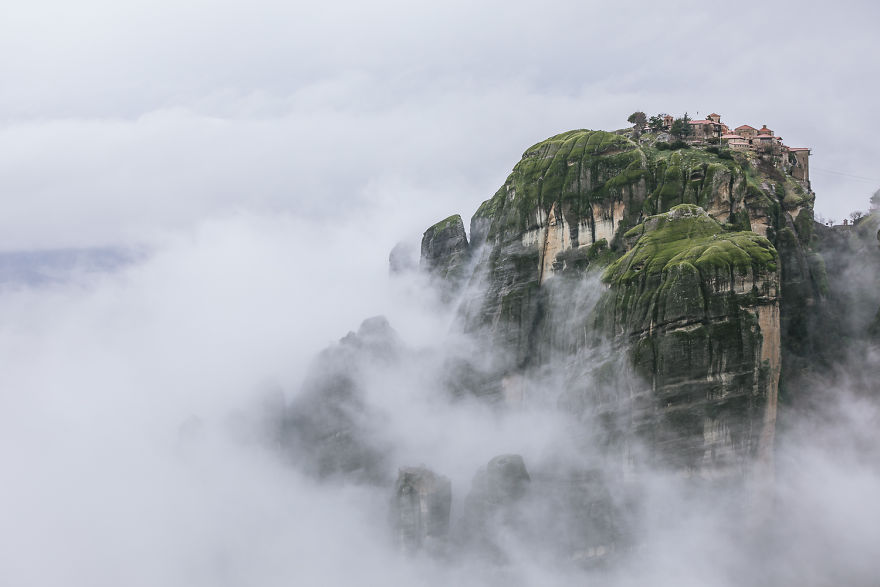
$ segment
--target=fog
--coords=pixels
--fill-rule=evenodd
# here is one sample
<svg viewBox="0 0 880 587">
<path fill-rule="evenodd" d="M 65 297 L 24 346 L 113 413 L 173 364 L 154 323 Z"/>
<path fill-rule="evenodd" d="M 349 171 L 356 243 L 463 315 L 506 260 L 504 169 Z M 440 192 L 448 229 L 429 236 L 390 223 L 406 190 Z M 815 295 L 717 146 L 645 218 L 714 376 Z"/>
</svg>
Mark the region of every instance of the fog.
<svg viewBox="0 0 880 587">
<path fill-rule="evenodd" d="M 575 419 L 556 408 L 564 373 L 536 372 L 523 383 L 522 401 L 507 409 L 447 393 L 443 377 L 447 359 L 465 354 L 487 361 L 494 351 L 454 328 L 455 313 L 419 274 L 389 276 L 386 255 L 401 232 L 392 211 L 378 209 L 372 216 L 340 217 L 337 223 L 322 226 L 287 215 L 236 214 L 200 223 L 195 230 L 158 241 L 124 267 L 108 272 L 81 271 L 66 280 L 34 285 L 6 284 L 0 292 L 1 419 L 4 496 L 0 510 L 1 573 L 10 585 L 280 585 L 285 584 L 565 585 L 586 579 L 604 584 L 871 584 L 880 570 L 873 552 L 879 533 L 878 405 L 859 388 L 878 371 L 878 352 L 865 348 L 866 363 L 840 369 L 864 377 L 852 386 L 843 375 L 820 395 L 818 410 L 807 405 L 780 436 L 775 479 L 746 497 L 734 490 L 649 467 L 624 477 L 599 446 L 590 444 L 590 420 Z M 393 479 L 372 485 L 341 476 L 317 478 L 275 440 L 272 414 L 281 417 L 271 391 L 282 390 L 285 403 L 295 403 L 314 371 L 315 357 L 369 316 L 386 315 L 401 351 L 390 360 L 357 360 L 344 366 L 356 374 L 372 424 L 367 441 L 383 448 L 384 468 L 392 478 L 398 467 L 423 465 L 451 479 L 453 533 L 464 523 L 465 501 L 477 470 L 498 454 L 522 454 L 535 488 L 517 531 L 501 528 L 493 555 L 471 545 L 452 545 L 444 556 L 407 555 L 398 548 L 388 516 Z M 568 523 L 542 499 L 542 475 L 571 466 L 598 469 L 626 533 L 612 562 L 585 569 L 555 554 Z M 578 289 L 590 305 L 600 288 L 593 274 Z"/>
</svg>

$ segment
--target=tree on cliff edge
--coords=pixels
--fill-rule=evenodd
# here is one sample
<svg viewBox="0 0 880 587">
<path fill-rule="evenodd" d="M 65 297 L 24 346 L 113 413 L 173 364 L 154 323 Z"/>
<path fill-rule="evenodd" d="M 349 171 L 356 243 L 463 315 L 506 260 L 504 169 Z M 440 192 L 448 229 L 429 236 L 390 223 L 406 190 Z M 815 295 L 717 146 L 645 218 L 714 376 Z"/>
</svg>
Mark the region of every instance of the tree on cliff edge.
<svg viewBox="0 0 880 587">
<path fill-rule="evenodd" d="M 647 118 L 645 113 L 640 111 L 636 111 L 628 117 L 627 121 L 634 125 L 634 136 L 637 140 L 640 136 L 647 123 Z"/>
</svg>

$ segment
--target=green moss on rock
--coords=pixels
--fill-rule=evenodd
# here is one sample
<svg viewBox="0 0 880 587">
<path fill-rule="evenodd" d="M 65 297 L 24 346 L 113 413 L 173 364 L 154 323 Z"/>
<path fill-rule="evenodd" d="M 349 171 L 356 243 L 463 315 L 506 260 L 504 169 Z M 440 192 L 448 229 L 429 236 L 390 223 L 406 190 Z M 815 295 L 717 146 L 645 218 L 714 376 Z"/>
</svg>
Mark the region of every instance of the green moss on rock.
<svg viewBox="0 0 880 587">
<path fill-rule="evenodd" d="M 535 212 L 542 209 L 546 215 L 553 203 L 560 203 L 576 217 L 590 217 L 592 203 L 632 199 L 636 187 L 647 176 L 647 167 L 644 155 L 637 145 L 625 137 L 603 131 L 575 130 L 560 134 L 535 144 L 527 150 L 504 184 L 493 197 L 482 204 L 475 214 L 475 222 L 485 219 L 489 222 L 488 237 L 494 237 L 506 230 L 513 232 L 525 230 L 537 222 Z M 640 204 L 626 207 L 637 215 L 640 209 Z"/>
<path fill-rule="evenodd" d="M 650 217 L 647 221 L 628 231 L 626 237 L 639 237 L 634 248 L 607 268 L 603 275 L 603 280 L 614 285 L 626 285 L 636 280 L 666 273 L 684 265 L 692 266 L 702 273 L 713 274 L 719 271 L 743 272 L 753 269 L 757 271 L 776 271 L 777 252 L 767 239 L 749 231 L 725 233 L 721 224 L 711 218 L 698 206 L 684 204 L 675 207 L 668 213 Z"/>
</svg>

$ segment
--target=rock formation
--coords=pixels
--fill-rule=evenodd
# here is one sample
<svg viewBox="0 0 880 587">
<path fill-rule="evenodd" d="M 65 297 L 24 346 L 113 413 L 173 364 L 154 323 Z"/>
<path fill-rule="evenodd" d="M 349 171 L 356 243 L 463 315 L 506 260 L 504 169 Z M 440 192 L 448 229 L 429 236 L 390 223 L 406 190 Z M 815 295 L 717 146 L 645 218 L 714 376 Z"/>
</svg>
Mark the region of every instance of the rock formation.
<svg viewBox="0 0 880 587">
<path fill-rule="evenodd" d="M 772 153 L 733 152 L 715 147 L 668 148 L 644 138 L 639 144 L 618 133 L 578 130 L 557 135 L 528 149 L 498 192 L 478 208 L 471 220 L 469 241 L 461 217 L 455 214 L 427 229 L 422 237 L 420 266 L 456 310 L 456 328 L 471 345 L 446 355 L 431 382 L 451 397 L 492 404 L 497 411 L 538 404 L 561 414 L 569 437 L 563 450 L 528 466 L 520 455 L 499 455 L 477 472 L 460 512 L 453 518 L 451 481 L 425 467 L 401 467 L 393 484 L 394 451 L 382 441 L 381 420 L 362 388 L 361 377 L 371 366 L 399 364 L 410 358 L 384 318 L 370 319 L 319 357 L 300 394 L 286 410 L 282 439 L 289 455 L 304 470 L 321 479 L 338 476 L 392 490 L 390 517 L 394 539 L 403 552 L 460 555 L 463 549 L 504 564 L 518 542 L 538 556 L 585 566 L 601 565 L 635 545 L 625 513 L 634 509 L 640 472 L 655 468 L 710 482 L 694 485 L 733 488 L 771 476 L 778 412 L 809 391 L 812 380 L 830 372 L 843 354 L 859 352 L 874 365 L 880 356 L 868 341 L 880 337 L 880 249 L 876 241 L 880 220 L 876 212 L 845 233 L 813 222 L 813 191 Z M 397 247 L 390 258 L 393 271 L 410 270 L 403 249 Z M 873 393 L 875 380 L 867 376 L 859 388 Z"/>
<path fill-rule="evenodd" d="M 386 459 L 387 447 L 383 445 L 377 430 L 381 425 L 381 418 L 367 401 L 361 382 L 365 368 L 372 364 L 386 364 L 397 359 L 402 351 L 398 337 L 384 317 L 375 317 L 364 321 L 356 333 L 350 333 L 336 345 L 322 352 L 312 366 L 301 391 L 287 409 L 282 427 L 282 442 L 289 457 L 304 470 L 320 478 L 341 476 L 366 482 L 381 482 L 387 480 L 391 466 Z"/>
<path fill-rule="evenodd" d="M 391 509 L 392 525 L 398 547 L 405 552 L 412 553 L 424 551 L 435 554 L 442 553 L 445 549 L 450 527 L 450 513 L 452 496 L 451 483 L 448 479 L 422 467 L 406 467 L 400 469 L 394 490 Z"/>
<path fill-rule="evenodd" d="M 459 215 L 454 215 L 426 229 L 421 244 L 421 266 L 431 274 L 443 280 L 455 284 L 463 278 L 468 255 L 469 246 L 462 219 Z"/>
<path fill-rule="evenodd" d="M 651 216 L 624 235 L 635 243 L 627 253 L 608 267 L 603 277 L 611 286 L 599 314 L 607 330 L 629 349 L 634 367 L 645 383 L 628 408 L 657 456 L 690 472 L 714 475 L 731 468 L 740 473 L 757 456 L 771 456 L 780 366 L 779 285 L 777 252 L 766 238 L 749 231 L 729 232 L 698 206 L 682 204 L 663 214 Z"/>
<path fill-rule="evenodd" d="M 486 467 L 476 473 L 470 492 L 465 500 L 463 519 L 465 539 L 474 548 L 495 558 L 502 558 L 502 552 L 497 543 L 503 539 L 500 535 L 507 533 L 517 535 L 525 532 L 524 512 L 520 502 L 527 496 L 531 478 L 520 455 L 500 455 L 490 460 Z"/>
<path fill-rule="evenodd" d="M 579 130 L 557 135 L 528 149 L 498 192 L 478 208 L 471 221 L 470 253 L 476 256 L 462 303 L 462 328 L 504 352 L 507 359 L 472 388 L 473 394 L 509 397 L 509 384 L 522 375 L 563 359 L 572 375 L 559 403 L 572 409 L 601 408 L 609 424 L 606 437 L 615 437 L 625 459 L 630 459 L 628 435 L 637 434 L 654 458 L 675 462 L 685 472 L 709 477 L 746 474 L 751 463 L 771 458 L 779 380 L 786 333 L 798 328 L 795 311 L 821 297 L 822 266 L 812 261 L 807 248 L 812 229 L 812 192 L 770 156 L 707 148 L 664 150 L 609 132 Z M 628 358 L 635 377 L 626 379 L 617 353 L 605 393 L 595 387 L 577 392 L 579 365 L 603 338 Z M 607 290 L 596 311 L 579 299 L 584 271 L 594 266 L 603 267 Z M 465 254 L 462 236 L 450 264 Z M 433 252 L 422 264 L 444 267 Z M 798 301 L 786 307 L 786 295 Z"/>
</svg>

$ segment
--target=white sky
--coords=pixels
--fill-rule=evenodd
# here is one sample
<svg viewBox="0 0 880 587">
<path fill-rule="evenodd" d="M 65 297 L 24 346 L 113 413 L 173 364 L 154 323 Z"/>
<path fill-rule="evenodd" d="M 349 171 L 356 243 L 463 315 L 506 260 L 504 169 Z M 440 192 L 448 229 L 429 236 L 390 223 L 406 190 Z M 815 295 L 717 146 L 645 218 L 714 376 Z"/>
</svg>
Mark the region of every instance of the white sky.
<svg viewBox="0 0 880 587">
<path fill-rule="evenodd" d="M 766 123 L 791 146 L 809 146 L 817 213 L 840 220 L 853 210 L 866 208 L 869 195 L 880 186 L 872 119 L 876 105 L 880 10 L 875 2 L 794 3 L 620 2 L 405 2 L 396 0 L 303 2 L 256 0 L 247 3 L 163 0 L 57 2 L 34 0 L 0 7 L 0 221 L 0 250 L 124 244 L 145 241 L 237 212 L 285 214 L 322 221 L 376 209 L 401 215 L 400 236 L 416 235 L 435 220 L 457 211 L 467 219 L 481 202 L 493 194 L 528 145 L 571 128 L 619 129 L 632 111 L 706 114 L 716 110 L 730 125 Z"/>
</svg>

